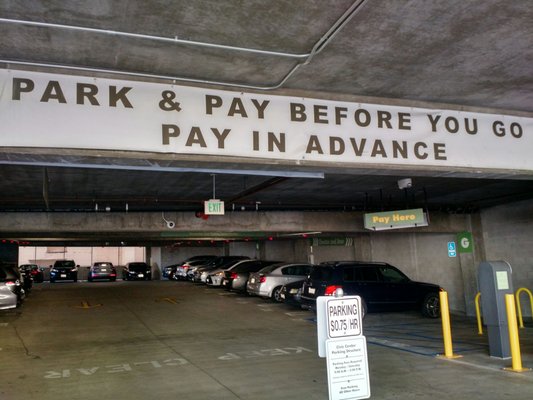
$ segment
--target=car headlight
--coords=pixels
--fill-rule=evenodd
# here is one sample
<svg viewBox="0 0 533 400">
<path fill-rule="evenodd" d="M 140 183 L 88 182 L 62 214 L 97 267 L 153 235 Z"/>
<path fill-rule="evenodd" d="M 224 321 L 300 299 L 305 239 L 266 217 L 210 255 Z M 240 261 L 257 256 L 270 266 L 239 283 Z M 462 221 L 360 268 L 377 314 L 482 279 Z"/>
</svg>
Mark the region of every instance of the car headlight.
<svg viewBox="0 0 533 400">
<path fill-rule="evenodd" d="M 54 268 L 53 269 L 52 267 L 51 272 L 56 273 L 58 272 L 58 270 Z"/>
</svg>

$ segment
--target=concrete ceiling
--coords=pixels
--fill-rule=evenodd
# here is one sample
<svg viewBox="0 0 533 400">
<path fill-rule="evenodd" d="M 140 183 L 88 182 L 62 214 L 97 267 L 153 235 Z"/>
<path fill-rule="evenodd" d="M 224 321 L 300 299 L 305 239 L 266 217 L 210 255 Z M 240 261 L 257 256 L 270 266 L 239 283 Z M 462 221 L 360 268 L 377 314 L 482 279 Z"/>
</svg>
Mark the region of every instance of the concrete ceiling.
<svg viewBox="0 0 533 400">
<path fill-rule="evenodd" d="M 89 1 L 32 0 L 24 1 L 8 0 L 0 2 L 0 66 L 6 68 L 79 74 L 128 79 L 179 83 L 281 94 L 367 99 L 371 102 L 403 105 L 437 103 L 453 108 L 533 116 L 533 10 L 530 0 L 471 0 L 428 1 L 424 0 L 301 0 L 195 1 L 107 0 Z M 464 212 L 533 197 L 533 174 L 530 170 L 516 176 L 475 174 L 471 171 L 454 172 L 363 170 L 326 169 L 324 179 L 288 178 L 249 174 L 217 174 L 216 195 L 234 207 L 280 210 L 377 210 L 412 207 Z M 284 169 L 276 166 L 259 166 L 167 159 L 165 165 L 174 168 L 204 168 L 195 172 L 130 170 L 79 167 L 98 159 L 99 166 L 105 158 L 109 165 L 135 165 L 118 154 L 66 153 L 60 150 L 42 153 L 4 148 L 0 153 L 0 211 L 90 211 L 97 205 L 119 211 L 128 206 L 131 211 L 198 210 L 202 201 L 212 197 L 212 178 L 205 168 Z M 397 180 L 411 176 L 414 187 L 400 191 Z"/>
</svg>

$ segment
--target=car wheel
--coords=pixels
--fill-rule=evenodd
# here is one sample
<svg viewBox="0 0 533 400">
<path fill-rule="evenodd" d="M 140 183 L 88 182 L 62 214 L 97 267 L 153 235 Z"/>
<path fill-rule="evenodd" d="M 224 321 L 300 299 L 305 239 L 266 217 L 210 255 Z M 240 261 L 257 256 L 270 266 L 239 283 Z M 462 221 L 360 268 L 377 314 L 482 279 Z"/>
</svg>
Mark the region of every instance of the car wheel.
<svg viewBox="0 0 533 400">
<path fill-rule="evenodd" d="M 282 286 L 277 286 L 279 287 L 274 288 L 272 292 L 271 299 L 275 302 L 283 302 L 283 300 L 281 297 L 281 292 Z"/>
<path fill-rule="evenodd" d="M 432 318 L 438 318 L 440 315 L 440 304 L 439 297 L 437 293 L 431 293 L 426 295 L 422 303 L 422 314 L 427 317 Z"/>
</svg>

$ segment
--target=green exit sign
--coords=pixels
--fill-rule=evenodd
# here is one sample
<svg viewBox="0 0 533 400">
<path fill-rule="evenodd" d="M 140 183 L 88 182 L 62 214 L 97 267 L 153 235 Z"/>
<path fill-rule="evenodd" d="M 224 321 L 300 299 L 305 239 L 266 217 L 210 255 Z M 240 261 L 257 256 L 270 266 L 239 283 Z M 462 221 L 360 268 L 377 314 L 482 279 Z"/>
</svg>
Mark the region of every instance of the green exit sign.
<svg viewBox="0 0 533 400">
<path fill-rule="evenodd" d="M 224 203 L 223 201 L 216 199 L 211 199 L 209 200 L 204 202 L 204 214 L 207 215 L 224 215 L 225 212 Z"/>
</svg>

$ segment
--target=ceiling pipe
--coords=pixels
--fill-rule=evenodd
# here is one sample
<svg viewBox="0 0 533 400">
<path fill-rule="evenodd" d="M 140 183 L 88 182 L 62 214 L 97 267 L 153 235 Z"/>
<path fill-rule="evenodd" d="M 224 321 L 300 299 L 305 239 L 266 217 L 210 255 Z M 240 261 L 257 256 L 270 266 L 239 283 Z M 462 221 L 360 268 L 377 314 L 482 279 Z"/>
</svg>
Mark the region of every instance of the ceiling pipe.
<svg viewBox="0 0 533 400">
<path fill-rule="evenodd" d="M 183 39 L 179 39 L 177 36 L 173 38 L 142 34 L 94 28 L 34 21 L 0 18 L 0 23 L 55 29 L 114 36 L 147 40 L 189 46 L 210 48 L 223 50 L 249 53 L 262 55 L 283 57 L 300 59 L 308 57 L 311 53 L 294 53 L 265 50 L 244 47 L 225 45 L 220 44 L 196 41 Z"/>
<path fill-rule="evenodd" d="M 210 47 L 228 50 L 296 58 L 300 59 L 277 84 L 271 85 L 253 85 L 235 82 L 219 81 L 189 78 L 190 77 L 161 75 L 114 70 L 108 69 L 73 66 L 12 60 L 0 59 L 0 62 L 8 65 L 19 65 L 37 67 L 63 69 L 67 70 L 109 74 L 143 78 L 176 81 L 192 83 L 233 87 L 256 90 L 273 90 L 281 88 L 292 75 L 303 65 L 309 64 L 313 57 L 322 51 L 333 38 L 356 14 L 368 0 L 355 0 L 348 9 L 315 44 L 310 53 L 300 54 L 267 51 L 256 49 L 221 45 L 177 39 L 165 38 L 160 37 L 120 32 L 53 24 L 49 24 L 36 22 L 5 19 L 0 19 L 0 22 L 12 23 L 37 24 L 42 24 L 69 29 L 85 30 L 95 32 L 126 36 L 133 36 L 174 42 L 188 45 Z"/>
</svg>

